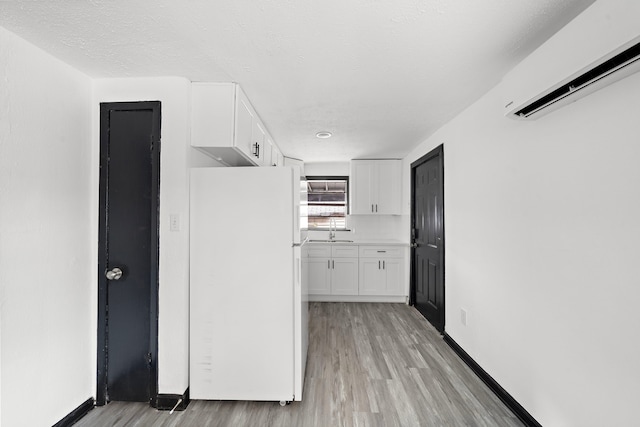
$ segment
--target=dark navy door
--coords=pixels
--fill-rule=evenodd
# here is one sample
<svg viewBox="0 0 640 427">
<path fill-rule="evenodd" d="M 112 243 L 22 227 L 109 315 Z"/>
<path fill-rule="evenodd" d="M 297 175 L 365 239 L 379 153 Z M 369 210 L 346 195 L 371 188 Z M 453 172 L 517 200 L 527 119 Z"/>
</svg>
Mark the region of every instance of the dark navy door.
<svg viewBox="0 0 640 427">
<path fill-rule="evenodd" d="M 101 103 L 100 243 L 99 276 L 100 291 L 99 348 L 99 401 L 127 401 L 152 402 L 157 395 L 155 362 L 157 350 L 158 197 L 160 102 L 141 102 L 137 103 Z"/>
<path fill-rule="evenodd" d="M 414 305 L 438 331 L 444 332 L 445 314 L 444 297 L 444 218 L 443 189 L 443 151 L 441 145 L 422 158 L 412 164 L 412 198 L 413 202 L 412 223 L 412 285 Z"/>
</svg>

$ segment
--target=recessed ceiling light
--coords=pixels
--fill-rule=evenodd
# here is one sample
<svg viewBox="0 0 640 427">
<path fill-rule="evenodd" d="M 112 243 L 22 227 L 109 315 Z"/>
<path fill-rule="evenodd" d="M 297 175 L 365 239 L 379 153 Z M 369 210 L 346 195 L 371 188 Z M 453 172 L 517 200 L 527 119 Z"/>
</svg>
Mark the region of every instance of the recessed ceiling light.
<svg viewBox="0 0 640 427">
<path fill-rule="evenodd" d="M 322 132 L 318 132 L 316 135 L 317 138 L 324 139 L 330 138 L 332 135 L 332 133 L 327 131 L 320 131 Z"/>
</svg>

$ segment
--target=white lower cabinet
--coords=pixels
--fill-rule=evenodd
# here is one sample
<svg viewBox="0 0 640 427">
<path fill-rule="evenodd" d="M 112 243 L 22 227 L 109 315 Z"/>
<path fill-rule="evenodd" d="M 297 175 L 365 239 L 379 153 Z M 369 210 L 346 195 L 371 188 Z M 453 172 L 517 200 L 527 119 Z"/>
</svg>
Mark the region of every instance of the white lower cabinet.
<svg viewBox="0 0 640 427">
<path fill-rule="evenodd" d="M 331 295 L 358 295 L 358 257 L 355 258 L 335 258 L 331 260 L 332 264 L 331 275 Z"/>
<path fill-rule="evenodd" d="M 329 268 L 329 258 L 321 257 L 323 258 L 315 258 L 310 256 L 306 261 L 308 274 L 308 291 L 310 295 L 327 295 L 331 293 L 331 271 Z"/>
<path fill-rule="evenodd" d="M 332 245 L 315 245 L 308 249 L 308 257 L 307 262 L 309 275 L 308 284 L 308 290 L 310 295 L 358 295 L 358 246 L 336 245 Z"/>
<path fill-rule="evenodd" d="M 405 288 L 405 248 L 401 246 L 385 246 L 330 244 L 310 245 L 307 251 L 308 290 L 311 299 L 317 301 L 381 301 L 397 302 L 404 301 L 407 296 Z"/>
<path fill-rule="evenodd" d="M 359 272 L 360 278 L 359 295 L 384 296 L 398 296 L 403 294 L 404 274 L 404 261 L 403 250 L 401 247 L 371 246 L 360 247 L 360 267 Z"/>
</svg>

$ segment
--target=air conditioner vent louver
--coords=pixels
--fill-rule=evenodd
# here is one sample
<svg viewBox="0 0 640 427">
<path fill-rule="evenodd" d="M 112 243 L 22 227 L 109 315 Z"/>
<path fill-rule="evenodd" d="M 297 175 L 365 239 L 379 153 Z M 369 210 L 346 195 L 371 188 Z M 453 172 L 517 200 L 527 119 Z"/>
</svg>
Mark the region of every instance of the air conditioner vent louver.
<svg viewBox="0 0 640 427">
<path fill-rule="evenodd" d="M 517 110 L 514 114 L 521 118 L 527 118 L 549 107 L 570 96 L 572 96 L 598 82 L 632 65 L 640 65 L 640 43 L 638 43 L 600 64 L 582 74 L 549 93 Z M 612 79 L 611 82 L 616 81 Z"/>
</svg>

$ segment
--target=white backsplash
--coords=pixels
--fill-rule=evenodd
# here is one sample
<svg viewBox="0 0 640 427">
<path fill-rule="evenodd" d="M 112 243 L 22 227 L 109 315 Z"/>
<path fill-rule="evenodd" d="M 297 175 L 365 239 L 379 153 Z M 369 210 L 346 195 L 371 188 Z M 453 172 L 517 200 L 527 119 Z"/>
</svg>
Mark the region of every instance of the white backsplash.
<svg viewBox="0 0 640 427">
<path fill-rule="evenodd" d="M 405 242 L 409 242 L 410 228 L 410 220 L 409 215 L 349 215 L 347 218 L 347 226 L 351 231 L 342 231 L 338 230 L 336 234 L 336 239 L 363 240 L 399 240 Z M 329 230 L 309 230 L 308 235 L 310 239 L 329 239 Z"/>
</svg>

